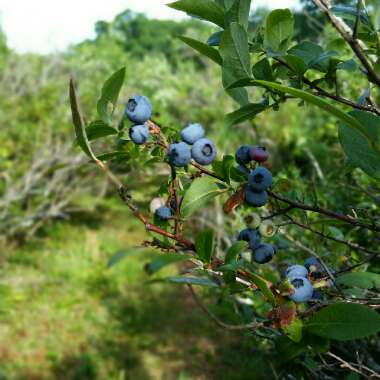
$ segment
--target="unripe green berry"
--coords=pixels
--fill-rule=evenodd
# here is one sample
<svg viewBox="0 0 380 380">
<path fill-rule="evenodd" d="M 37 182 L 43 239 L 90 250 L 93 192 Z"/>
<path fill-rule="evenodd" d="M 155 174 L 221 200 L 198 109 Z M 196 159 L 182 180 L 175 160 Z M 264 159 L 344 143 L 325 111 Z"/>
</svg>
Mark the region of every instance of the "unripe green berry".
<svg viewBox="0 0 380 380">
<path fill-rule="evenodd" d="M 261 218 L 259 214 L 255 213 L 252 213 L 244 217 L 244 220 L 247 226 L 253 228 L 257 228 L 260 226 L 261 222 Z"/>
<path fill-rule="evenodd" d="M 276 232 L 276 227 L 272 221 L 270 220 L 265 220 L 260 224 L 259 229 L 260 234 L 265 237 L 272 237 Z"/>
</svg>

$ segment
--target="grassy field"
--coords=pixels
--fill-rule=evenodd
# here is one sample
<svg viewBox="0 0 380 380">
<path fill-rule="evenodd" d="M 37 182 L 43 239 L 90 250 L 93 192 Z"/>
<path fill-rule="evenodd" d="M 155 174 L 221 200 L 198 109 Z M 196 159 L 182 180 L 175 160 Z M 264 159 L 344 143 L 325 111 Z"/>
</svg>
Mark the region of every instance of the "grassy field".
<svg viewBox="0 0 380 380">
<path fill-rule="evenodd" d="M 159 284 L 151 285 L 144 284 L 149 277 L 143 271 L 144 262 L 154 253 L 143 252 L 124 259 L 113 267 L 107 269 L 107 261 L 117 251 L 138 245 L 144 238 L 144 230 L 131 217 L 127 211 L 115 209 L 102 214 L 102 220 L 80 220 L 75 224 L 59 223 L 50 228 L 46 236 L 24 246 L 16 248 L 7 247 L 1 267 L 0 294 L 0 379 L 15 380 L 63 379 L 67 380 L 98 379 L 197 379 L 246 378 L 232 369 L 232 363 L 249 361 L 249 355 L 244 350 L 244 336 L 219 330 L 195 305 L 193 300 L 184 287 Z"/>
</svg>

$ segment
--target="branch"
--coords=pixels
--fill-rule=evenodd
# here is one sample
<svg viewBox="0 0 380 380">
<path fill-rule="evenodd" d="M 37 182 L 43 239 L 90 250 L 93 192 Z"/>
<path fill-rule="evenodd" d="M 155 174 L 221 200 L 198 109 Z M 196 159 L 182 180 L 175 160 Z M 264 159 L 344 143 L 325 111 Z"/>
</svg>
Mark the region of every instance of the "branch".
<svg viewBox="0 0 380 380">
<path fill-rule="evenodd" d="M 355 250 L 362 251 L 370 254 L 374 257 L 375 257 L 380 254 L 380 252 L 374 251 L 366 248 L 355 243 L 352 243 L 348 241 L 330 236 L 325 234 L 306 225 L 297 221 L 288 215 L 285 216 L 291 220 L 292 224 L 293 224 L 307 230 L 324 238 L 327 239 L 334 241 L 338 243 L 343 244 Z"/>
<path fill-rule="evenodd" d="M 358 40 L 354 34 L 347 25 L 334 15 L 329 8 L 329 5 L 323 0 L 312 0 L 315 5 L 328 17 L 334 27 L 339 33 L 342 37 L 349 45 L 367 71 L 367 76 L 369 80 L 375 84 L 380 87 L 380 77 L 373 68 L 372 64 L 368 58 L 365 54 L 363 48 Z"/>
<path fill-rule="evenodd" d="M 155 225 L 150 223 L 147 219 L 140 211 L 138 207 L 134 204 L 130 195 L 128 195 L 127 190 L 118 178 L 111 172 L 110 172 L 108 167 L 103 161 L 97 160 L 96 162 L 97 166 L 101 168 L 105 174 L 108 179 L 118 188 L 119 196 L 129 208 L 132 212 L 134 216 L 138 219 L 144 224 L 147 231 L 154 232 L 171 239 L 175 241 L 180 245 L 185 248 L 189 249 L 194 250 L 194 242 L 184 239 L 164 230 L 159 227 Z"/>
<path fill-rule="evenodd" d="M 311 88 L 309 89 L 313 89 L 317 91 L 315 95 L 322 97 L 326 97 L 333 100 L 351 107 L 355 109 L 361 110 L 374 113 L 380 117 L 380 111 L 372 101 L 369 105 L 363 105 L 356 103 L 337 94 L 332 94 L 325 90 L 321 87 L 315 84 L 305 76 L 301 76 L 301 80 Z M 295 73 L 297 72 L 286 62 L 279 58 L 274 57 L 274 60 L 286 67 Z"/>
<path fill-rule="evenodd" d="M 356 219 L 350 216 L 337 213 L 328 209 L 322 207 L 309 205 L 296 201 L 294 201 L 284 197 L 283 196 L 272 191 L 268 191 L 268 194 L 275 199 L 276 199 L 294 207 L 300 209 L 325 215 L 352 225 L 370 230 L 376 232 L 380 232 L 380 227 L 373 224 L 369 224 Z"/>
</svg>

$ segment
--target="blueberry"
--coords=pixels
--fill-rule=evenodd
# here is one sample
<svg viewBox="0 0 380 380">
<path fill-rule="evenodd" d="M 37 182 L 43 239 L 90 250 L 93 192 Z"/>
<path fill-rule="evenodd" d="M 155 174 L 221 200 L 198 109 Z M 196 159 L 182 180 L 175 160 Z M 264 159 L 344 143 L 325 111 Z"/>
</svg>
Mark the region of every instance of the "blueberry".
<svg viewBox="0 0 380 380">
<path fill-rule="evenodd" d="M 292 265 L 288 267 L 285 274 L 287 275 L 285 276 L 290 278 L 293 277 L 300 277 L 307 278 L 308 272 L 307 268 L 305 266 L 299 265 Z"/>
<path fill-rule="evenodd" d="M 267 244 L 260 244 L 258 247 L 253 250 L 253 260 L 258 263 L 261 264 L 267 263 L 267 262 L 271 261 L 275 254 L 275 248 L 273 245 Z"/>
<path fill-rule="evenodd" d="M 265 205 L 266 204 L 268 200 L 268 196 L 266 191 L 260 192 L 256 192 L 252 191 L 250 187 L 246 185 L 245 192 L 245 201 L 249 204 L 256 207 L 260 207 Z"/>
<path fill-rule="evenodd" d="M 324 276 L 326 272 L 323 266 L 319 260 L 318 259 L 314 257 L 309 257 L 311 258 L 306 259 L 304 263 L 304 265 L 308 270 L 313 279 L 318 279 L 324 277 Z"/>
<path fill-rule="evenodd" d="M 236 162 L 243 165 L 247 164 L 251 161 L 250 152 L 250 151 L 252 147 L 248 145 L 241 145 L 236 152 L 235 157 Z"/>
<path fill-rule="evenodd" d="M 176 197 L 173 196 L 170 200 L 169 204 L 171 209 L 175 211 L 177 210 L 177 201 Z M 182 203 L 183 197 L 179 196 L 178 199 L 178 204 L 180 208 Z"/>
<path fill-rule="evenodd" d="M 272 175 L 270 171 L 263 167 L 258 167 L 251 172 L 248 177 L 248 182 L 250 186 L 251 189 L 256 192 L 261 192 L 267 190 L 272 184 Z"/>
<path fill-rule="evenodd" d="M 182 167 L 186 166 L 190 163 L 191 159 L 191 152 L 189 146 L 183 142 L 178 142 L 180 143 L 175 143 L 170 145 L 168 149 L 167 155 L 168 157 L 169 163 L 177 167 Z"/>
<path fill-rule="evenodd" d="M 210 164 L 215 160 L 217 152 L 216 148 L 213 142 L 205 138 L 204 138 L 197 140 L 194 144 L 191 150 L 191 154 L 193 158 L 197 163 L 202 165 L 206 165 Z"/>
<path fill-rule="evenodd" d="M 301 303 L 310 300 L 313 294 L 313 287 L 309 280 L 303 277 L 291 277 L 290 282 L 293 288 L 294 292 L 288 297 L 292 300 L 297 303 Z"/>
<path fill-rule="evenodd" d="M 190 124 L 181 131 L 181 139 L 185 142 L 191 145 L 195 143 L 198 140 L 204 137 L 205 136 L 205 132 L 203 128 L 200 124 L 196 123 L 194 124 Z"/>
<path fill-rule="evenodd" d="M 149 135 L 150 135 L 148 126 L 145 124 L 141 124 L 143 125 L 136 125 L 132 126 L 129 130 L 129 135 L 131 139 L 135 144 L 140 145 L 145 143 L 149 137 Z"/>
<path fill-rule="evenodd" d="M 151 117 L 152 111 L 152 107 L 150 102 L 148 98 L 144 96 L 140 95 L 132 96 L 128 101 L 126 106 L 125 113 L 129 120 L 137 124 L 142 124 L 146 122 Z"/>
<path fill-rule="evenodd" d="M 260 245 L 261 237 L 258 231 L 254 229 L 250 228 L 247 228 L 239 232 L 239 236 L 238 234 L 237 240 L 242 240 L 248 242 L 251 249 L 255 249 L 256 248 Z"/>
<path fill-rule="evenodd" d="M 255 161 L 259 163 L 265 162 L 269 157 L 269 155 L 265 147 L 259 146 L 255 146 L 250 149 L 250 158 Z"/>
<path fill-rule="evenodd" d="M 165 206 L 160 206 L 155 212 L 156 217 L 160 220 L 163 221 L 168 219 L 172 217 L 172 210 L 169 208 Z"/>
</svg>

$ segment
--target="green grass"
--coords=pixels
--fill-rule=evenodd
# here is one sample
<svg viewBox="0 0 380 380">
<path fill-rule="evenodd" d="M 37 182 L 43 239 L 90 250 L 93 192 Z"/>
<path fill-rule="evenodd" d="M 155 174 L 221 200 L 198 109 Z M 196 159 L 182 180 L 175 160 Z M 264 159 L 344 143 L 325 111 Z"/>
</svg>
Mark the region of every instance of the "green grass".
<svg viewBox="0 0 380 380">
<path fill-rule="evenodd" d="M 158 284 L 146 285 L 148 278 L 143 269 L 145 263 L 154 253 L 141 250 L 108 269 L 107 262 L 116 251 L 137 246 L 146 238 L 143 228 L 125 211 L 113 211 L 102 215 L 102 220 L 84 224 L 79 220 L 72 224 L 62 223 L 55 224 L 44 238 L 19 248 L 9 248 L 3 261 L 0 276 L 0 379 L 17 380 L 63 379 L 68 380 L 101 379 L 108 380 L 139 379 L 194 379 L 247 378 L 237 374 L 233 364 L 242 360 L 241 352 L 244 345 L 244 336 L 220 330 L 197 308 L 184 286 Z M 174 272 L 175 267 L 164 271 Z"/>
</svg>

